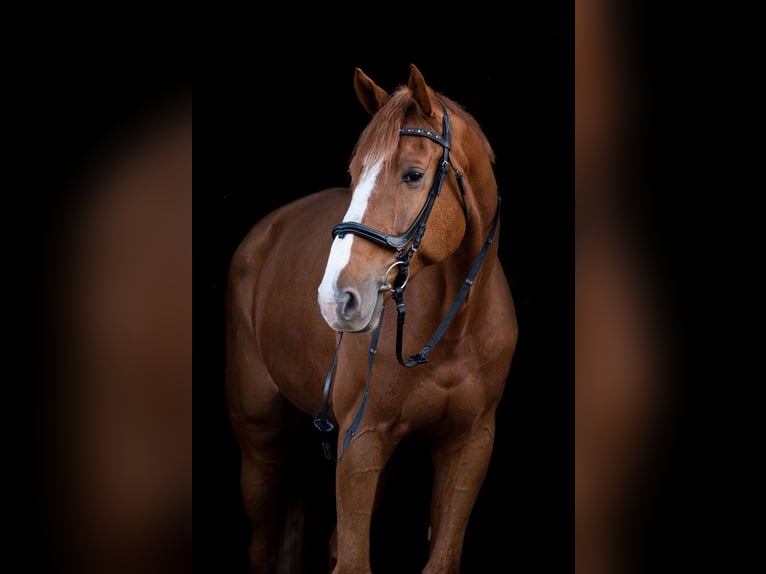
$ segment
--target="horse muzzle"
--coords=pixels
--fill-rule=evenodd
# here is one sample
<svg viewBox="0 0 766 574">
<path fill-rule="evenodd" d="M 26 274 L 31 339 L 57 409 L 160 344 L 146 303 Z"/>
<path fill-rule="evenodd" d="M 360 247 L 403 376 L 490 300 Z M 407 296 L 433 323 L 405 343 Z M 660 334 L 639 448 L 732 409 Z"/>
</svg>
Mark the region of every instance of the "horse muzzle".
<svg viewBox="0 0 766 574">
<path fill-rule="evenodd" d="M 386 290 L 377 283 L 374 289 L 364 289 L 364 296 L 357 288 L 349 286 L 339 287 L 333 290 L 332 299 L 320 292 L 319 297 L 319 304 L 322 315 L 327 324 L 336 331 L 355 332 L 365 332 L 374 328 L 378 322 L 383 303 L 383 296 Z"/>
</svg>

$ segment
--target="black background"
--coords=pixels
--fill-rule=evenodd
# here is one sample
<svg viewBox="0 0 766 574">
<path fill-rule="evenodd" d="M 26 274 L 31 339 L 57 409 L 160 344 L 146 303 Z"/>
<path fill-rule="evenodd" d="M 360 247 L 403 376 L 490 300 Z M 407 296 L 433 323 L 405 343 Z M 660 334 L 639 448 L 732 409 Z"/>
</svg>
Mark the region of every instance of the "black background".
<svg viewBox="0 0 766 574">
<path fill-rule="evenodd" d="M 334 34 L 325 28 L 304 37 L 299 47 L 292 41 L 271 42 L 258 26 L 231 34 L 226 26 L 209 29 L 199 45 L 186 36 L 168 36 L 160 24 L 151 36 L 102 38 L 77 48 L 66 44 L 37 58 L 19 59 L 13 95 L 12 165 L 22 178 L 6 197 L 6 208 L 28 229 L 20 234 L 7 225 L 13 250 L 19 301 L 31 296 L 33 306 L 10 309 L 21 314 L 15 345 L 35 384 L 10 388 L 6 398 L 20 416 L 13 434 L 34 425 L 20 451 L 32 453 L 31 472 L 13 475 L 25 490 L 33 483 L 33 495 L 18 498 L 18 538 L 31 531 L 41 534 L 13 549 L 40 563 L 41 572 L 65 568 L 50 551 L 59 535 L 49 527 L 57 483 L 50 459 L 65 466 L 68 453 L 56 451 L 51 439 L 60 403 L 47 354 L 55 355 L 49 311 L 57 305 L 55 277 L 50 275 L 63 246 L 56 245 L 55 228 L 65 225 L 86 173 L 102 164 L 112 146 L 163 109 L 189 95 L 194 67 L 197 71 L 194 161 L 194 415 L 194 564 L 198 572 L 245 573 L 248 528 L 239 499 L 239 453 L 230 430 L 224 402 L 223 353 L 223 295 L 227 265 L 239 241 L 256 221 L 275 207 L 325 187 L 348 184 L 347 166 L 355 141 L 369 118 L 353 94 L 353 70 L 358 66 L 389 92 L 407 80 L 410 62 L 417 65 L 431 86 L 466 107 L 480 123 L 497 155 L 496 174 L 503 202 L 500 254 L 516 301 L 520 335 L 512 370 L 499 411 L 495 452 L 466 536 L 463 571 L 567 571 L 572 563 L 573 355 L 573 7 L 564 5 L 555 8 L 514 7 L 514 19 L 488 27 L 492 14 L 480 14 L 481 29 L 455 18 L 414 28 L 404 19 L 377 36 L 341 28 Z M 389 504 L 373 526 L 375 572 L 419 572 L 423 565 L 430 468 L 426 454 L 415 445 L 404 444 L 387 487 Z M 303 473 L 297 481 L 309 489 L 307 551 L 322 560 L 333 512 L 332 465 L 322 459 L 318 438 L 307 418 L 306 437 L 295 457 Z M 29 543 L 46 551 L 25 551 Z"/>
<path fill-rule="evenodd" d="M 12 213 L 22 214 L 37 233 L 23 233 L 23 242 L 35 254 L 18 267 L 17 277 L 34 277 L 36 350 L 44 352 L 49 332 L 44 313 L 53 298 L 45 270 L 56 250 L 48 231 L 64 222 L 84 173 L 101 162 L 112 143 L 164 105 L 189 93 L 193 62 L 197 63 L 194 182 L 194 563 L 199 572 L 245 573 L 247 529 L 239 498 L 239 454 L 228 424 L 223 393 L 223 293 L 227 265 L 239 241 L 258 219 L 279 205 L 326 187 L 348 184 L 347 166 L 354 143 L 369 118 L 353 94 L 353 69 L 358 66 L 389 92 L 407 80 L 409 63 L 417 64 L 430 86 L 460 103 L 478 120 L 496 153 L 496 175 L 503 202 L 500 254 L 517 306 L 520 336 L 512 369 L 500 408 L 492 463 L 469 524 L 463 559 L 463 572 L 518 571 L 553 572 L 570 571 L 573 557 L 573 226 L 573 12 L 570 4 L 554 7 L 515 6 L 508 15 L 478 14 L 480 26 L 452 17 L 392 23 L 388 32 L 374 35 L 353 27 L 304 35 L 303 42 L 266 40 L 260 27 L 230 33 L 226 26 L 208 30 L 196 49 L 190 38 L 156 41 L 150 45 L 133 37 L 121 50 L 66 49 L 21 64 L 13 106 L 18 126 L 13 138 L 26 192 L 7 198 Z M 375 572 L 419 572 L 425 560 L 423 523 L 428 503 L 429 463 L 417 445 L 404 444 L 387 487 L 389 503 L 373 527 Z M 332 513 L 332 465 L 322 459 L 318 439 L 307 418 L 305 441 L 296 456 L 304 473 L 298 480 L 310 492 L 307 551 L 321 558 Z M 34 421 L 43 421 L 30 449 L 36 461 L 51 454 L 46 415 L 57 402 L 39 355 L 27 363 L 43 371 L 31 393 L 37 403 Z M 43 520 L 50 511 L 51 481 L 45 479 L 33 498 Z"/>
<path fill-rule="evenodd" d="M 200 182 L 195 172 L 195 365 L 194 396 L 195 500 L 195 564 L 210 563 L 218 572 L 245 572 L 247 524 L 241 509 L 238 488 L 239 454 L 228 424 L 223 396 L 223 295 L 227 267 L 236 246 L 255 222 L 280 204 L 327 187 L 348 184 L 347 166 L 355 141 L 369 119 L 353 93 L 353 71 L 358 66 L 388 92 L 407 81 L 410 62 L 418 66 L 429 85 L 463 105 L 479 122 L 496 153 L 496 175 L 503 200 L 500 254 L 516 303 L 521 337 L 499 412 L 495 448 L 490 469 L 466 534 L 463 572 L 506 570 L 560 572 L 571 568 L 573 552 L 573 174 L 573 31 L 570 7 L 560 7 L 558 11 L 528 10 L 499 41 L 449 47 L 392 51 L 318 45 L 300 54 L 243 58 L 240 67 L 223 66 L 219 72 L 225 97 L 214 96 L 217 114 L 196 120 L 195 157 L 204 156 L 207 171 Z M 377 572 L 421 572 L 425 559 L 430 470 L 427 454 L 413 444 L 405 444 L 395 459 L 386 486 L 387 503 L 373 525 L 372 568 Z M 322 459 L 319 438 L 307 417 L 305 435 L 296 456 L 297 486 L 308 490 L 307 548 L 316 572 L 323 572 L 326 542 L 333 516 L 333 465 Z M 218 162 L 212 178 L 207 172 L 210 156 Z M 197 198 L 202 195 L 207 207 L 200 211 Z"/>
<path fill-rule="evenodd" d="M 503 196 L 502 256 L 517 304 L 522 335 L 499 415 L 495 455 L 466 538 L 464 571 L 569 572 L 573 554 L 572 448 L 573 428 L 573 6 L 521 3 L 503 7 L 503 14 L 472 6 L 457 16 L 440 9 L 424 16 L 390 10 L 385 17 L 338 21 L 299 9 L 247 17 L 207 14 L 195 38 L 190 23 L 176 14 L 171 25 L 136 14 L 140 24 L 70 27 L 36 18 L 16 21 L 6 37 L 4 238 L 6 365 L 25 372 L 7 378 L 4 390 L 7 473 L 7 549 L 30 565 L 50 561 L 47 522 L 52 481 L 41 461 L 51 458 L 50 412 L 56 401 L 46 362 L 51 324 L 47 311 L 57 289 L 45 272 L 50 261 L 49 232 L 73 195 L 80 169 L 99 162 L 104 146 L 159 104 L 188 90 L 195 68 L 194 333 L 195 564 L 198 572 L 243 572 L 247 532 L 237 493 L 238 454 L 229 430 L 223 400 L 222 292 L 226 266 L 236 243 L 259 217 L 289 199 L 347 181 L 345 169 L 353 144 L 367 117 L 352 95 L 353 67 L 359 66 L 387 90 L 406 80 L 408 63 L 416 63 L 432 86 L 466 106 L 482 125 L 498 155 L 496 171 Z M 669 448 L 662 487 L 646 531 L 644 571 L 681 571 L 719 561 L 730 571 L 734 561 L 759 560 L 759 499 L 761 343 L 755 313 L 760 312 L 761 210 L 750 203 L 759 196 L 758 133 L 746 101 L 756 93 L 738 82 L 757 77 L 745 55 L 760 53 L 736 42 L 760 37 L 740 31 L 745 17 L 725 31 L 719 12 L 705 23 L 703 12 L 657 2 L 627 3 L 625 32 L 634 51 L 626 64 L 635 79 L 641 127 L 639 189 L 645 196 L 657 269 L 680 358 L 678 428 Z M 401 458 L 419 471 L 391 487 L 414 509 L 421 503 L 427 468 L 412 449 Z M 319 494 L 329 485 L 328 465 L 320 458 L 315 434 L 308 429 L 304 453 Z M 406 532 L 407 514 L 385 521 Z M 399 544 L 387 548 L 390 561 L 399 558 Z"/>
</svg>

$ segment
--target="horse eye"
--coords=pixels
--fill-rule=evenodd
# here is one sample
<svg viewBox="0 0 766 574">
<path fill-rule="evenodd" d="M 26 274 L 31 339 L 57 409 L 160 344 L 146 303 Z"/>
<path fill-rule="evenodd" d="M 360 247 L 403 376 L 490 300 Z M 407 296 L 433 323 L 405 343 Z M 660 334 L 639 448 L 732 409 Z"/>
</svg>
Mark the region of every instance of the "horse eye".
<svg viewBox="0 0 766 574">
<path fill-rule="evenodd" d="M 405 173 L 402 179 L 408 183 L 415 183 L 421 180 L 423 176 L 423 173 L 416 171 L 412 170 Z"/>
</svg>

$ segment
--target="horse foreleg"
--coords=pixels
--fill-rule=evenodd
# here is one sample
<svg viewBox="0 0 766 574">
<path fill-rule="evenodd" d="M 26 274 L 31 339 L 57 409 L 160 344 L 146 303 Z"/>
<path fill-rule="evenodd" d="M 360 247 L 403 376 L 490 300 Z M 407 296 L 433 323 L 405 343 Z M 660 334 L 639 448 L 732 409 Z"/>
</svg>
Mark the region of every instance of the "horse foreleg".
<svg viewBox="0 0 766 574">
<path fill-rule="evenodd" d="M 337 563 L 338 551 L 338 545 L 337 524 L 332 533 L 328 543 L 329 563 L 329 571 L 331 572 Z M 385 483 L 386 477 L 384 471 L 378 481 L 378 485 L 372 511 L 373 518 L 378 511 L 382 503 L 382 492 L 385 491 Z"/>
<path fill-rule="evenodd" d="M 251 539 L 249 549 L 250 573 L 274 573 L 280 542 L 284 511 L 284 499 L 281 486 L 283 482 L 285 449 L 283 429 L 278 426 L 248 422 L 234 425 L 242 453 L 241 464 L 240 486 L 243 505 L 251 526 Z"/>
<path fill-rule="evenodd" d="M 336 500 L 338 520 L 337 529 L 337 561 L 332 574 L 370 574 L 370 530 L 372 514 L 380 475 L 396 447 L 396 440 L 390 436 L 385 436 L 376 430 L 369 430 L 359 434 L 346 452 L 344 459 L 337 465 L 336 480 Z"/>
<path fill-rule="evenodd" d="M 286 457 L 292 439 L 291 428 L 293 409 L 265 375 L 252 365 L 247 369 L 232 361 L 229 376 L 229 405 L 232 427 L 241 451 L 241 463 L 240 486 L 243 505 L 251 527 L 251 539 L 249 549 L 250 573 L 255 574 L 271 574 L 278 568 L 277 559 L 281 541 L 285 510 L 284 483 Z"/>
<path fill-rule="evenodd" d="M 495 430 L 494 414 L 487 413 L 478 420 L 467 434 L 448 442 L 438 444 L 433 448 L 434 478 L 431 508 L 431 543 L 429 560 L 423 574 L 449 574 L 459 573 L 464 537 L 469 517 L 485 477 L 492 450 Z"/>
</svg>

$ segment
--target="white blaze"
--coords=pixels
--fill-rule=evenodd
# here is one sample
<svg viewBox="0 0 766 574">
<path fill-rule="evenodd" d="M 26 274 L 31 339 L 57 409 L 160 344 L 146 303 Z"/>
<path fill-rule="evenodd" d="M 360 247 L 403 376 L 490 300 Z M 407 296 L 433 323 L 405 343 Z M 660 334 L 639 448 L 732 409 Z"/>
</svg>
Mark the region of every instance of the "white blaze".
<svg viewBox="0 0 766 574">
<path fill-rule="evenodd" d="M 318 290 L 318 301 L 324 318 L 330 325 L 334 325 L 336 321 L 336 309 L 335 294 L 338 278 L 350 259 L 351 249 L 355 236 L 349 233 L 342 237 L 336 237 L 333 242 L 326 267 L 324 276 Z M 365 213 L 381 167 L 381 161 L 369 168 L 365 168 L 358 184 L 353 192 L 352 199 L 343 221 L 361 222 Z"/>
</svg>

